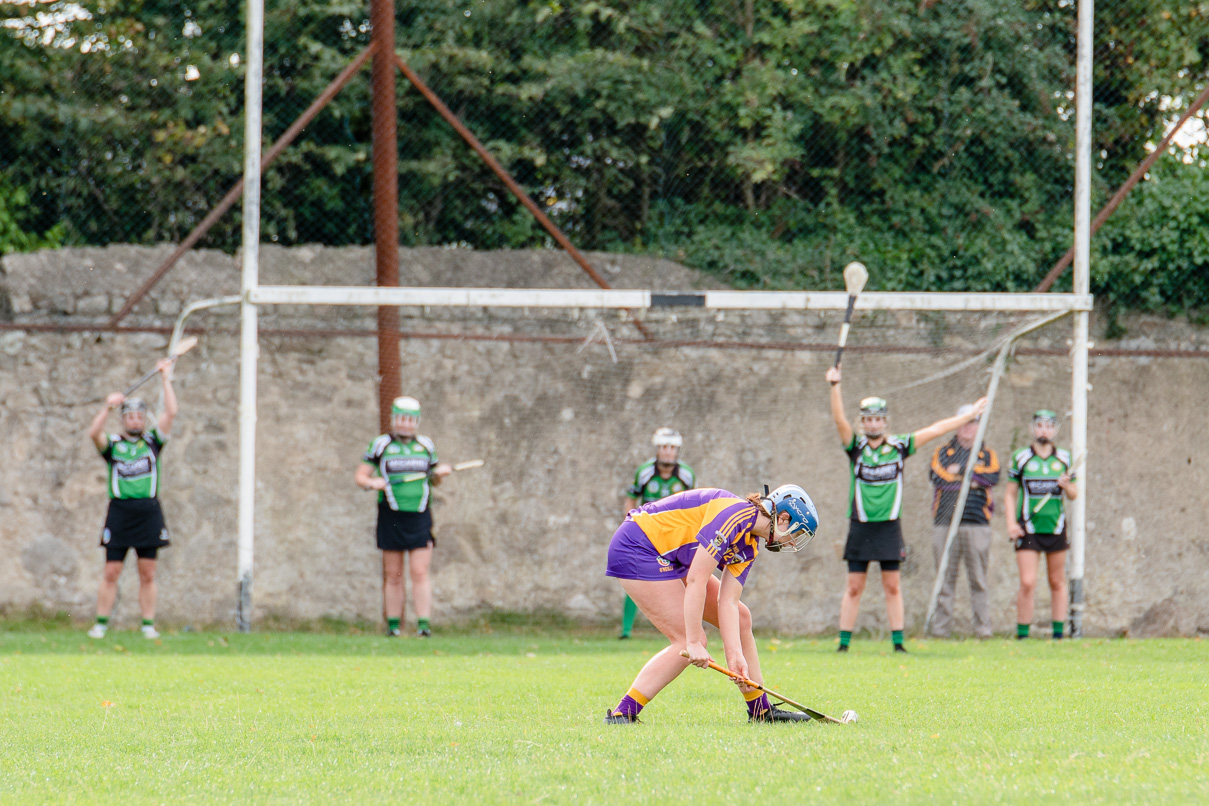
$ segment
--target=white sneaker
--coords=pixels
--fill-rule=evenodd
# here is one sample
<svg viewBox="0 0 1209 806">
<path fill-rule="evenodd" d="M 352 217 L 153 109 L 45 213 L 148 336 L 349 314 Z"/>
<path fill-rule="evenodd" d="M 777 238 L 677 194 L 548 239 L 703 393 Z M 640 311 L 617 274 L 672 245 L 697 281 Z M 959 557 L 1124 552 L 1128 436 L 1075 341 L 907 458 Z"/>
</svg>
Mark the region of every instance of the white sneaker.
<svg viewBox="0 0 1209 806">
<path fill-rule="evenodd" d="M 160 635 L 153 625 L 144 625 L 140 628 L 145 639 L 158 639 Z"/>
<path fill-rule="evenodd" d="M 100 623 L 95 623 L 87 633 L 88 637 L 95 639 L 101 639 L 106 636 L 107 626 Z"/>
</svg>

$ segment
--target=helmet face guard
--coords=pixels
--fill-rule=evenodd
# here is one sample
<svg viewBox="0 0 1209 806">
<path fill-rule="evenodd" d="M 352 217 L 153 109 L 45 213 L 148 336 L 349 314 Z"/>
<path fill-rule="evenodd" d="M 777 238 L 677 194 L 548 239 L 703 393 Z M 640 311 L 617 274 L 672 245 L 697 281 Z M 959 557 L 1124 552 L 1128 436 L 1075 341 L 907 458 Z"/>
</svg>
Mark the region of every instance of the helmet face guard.
<svg viewBox="0 0 1209 806">
<path fill-rule="evenodd" d="M 146 404 L 141 398 L 126 398 L 121 404 L 119 409 L 120 413 L 123 417 L 127 414 L 132 413 L 140 413 L 145 415 L 148 409 Z"/>
<path fill-rule="evenodd" d="M 769 535 L 777 540 L 766 540 L 766 548 L 773 552 L 797 552 L 806 547 L 815 536 L 819 523 L 817 509 L 808 494 L 798 485 L 782 485 L 762 499 L 762 503 L 772 516 Z M 783 530 L 779 527 L 780 514 L 788 514 L 790 518 L 789 526 Z"/>
<path fill-rule="evenodd" d="M 120 405 L 119 411 L 123 426 L 127 433 L 133 436 L 138 436 L 142 434 L 145 429 L 148 408 L 145 402 L 138 398 L 127 398 Z M 126 421 L 127 415 L 137 414 L 143 418 L 143 426 L 138 428 L 131 428 Z"/>
</svg>

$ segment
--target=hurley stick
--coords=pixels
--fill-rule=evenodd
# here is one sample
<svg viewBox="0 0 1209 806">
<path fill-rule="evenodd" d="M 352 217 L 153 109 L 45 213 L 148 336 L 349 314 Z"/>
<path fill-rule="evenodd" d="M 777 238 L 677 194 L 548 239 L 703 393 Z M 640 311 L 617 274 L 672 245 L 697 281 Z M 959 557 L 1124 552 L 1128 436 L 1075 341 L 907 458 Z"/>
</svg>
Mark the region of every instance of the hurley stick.
<svg viewBox="0 0 1209 806">
<path fill-rule="evenodd" d="M 480 467 L 485 464 L 484 460 L 479 459 L 457 463 L 452 466 L 452 471 L 458 471 Z M 428 472 L 418 472 L 405 475 L 400 481 L 407 482 L 417 481 L 428 477 Z"/>
<path fill-rule="evenodd" d="M 175 350 L 169 357 L 170 361 L 173 363 L 182 355 L 196 345 L 198 340 L 196 336 L 190 336 L 180 341 Z M 158 373 L 159 369 L 152 369 L 122 393 L 125 398 L 130 395 Z"/>
<path fill-rule="evenodd" d="M 845 268 L 843 274 L 848 295 L 848 301 L 844 321 L 840 333 L 835 361 L 835 367 L 839 366 L 848 334 L 856 300 L 868 280 L 868 273 L 865 266 L 859 262 L 851 262 Z"/>
<path fill-rule="evenodd" d="M 803 705 L 737 674 L 717 664 L 711 660 L 708 664 L 709 668 L 724 674 L 734 680 L 740 682 L 799 710 L 816 720 L 837 724 L 848 724 L 841 720 L 827 715 Z M 685 658 L 689 657 L 687 650 L 681 650 L 680 655 Z"/>
<path fill-rule="evenodd" d="M 1051 500 L 1053 493 L 1051 492 L 1042 497 L 1034 506 L 1032 510 L 1032 514 L 1037 514 L 1043 506 Z M 1072 475 L 1078 473 L 1085 455 L 1078 457 L 1073 463 L 1068 473 Z"/>
</svg>

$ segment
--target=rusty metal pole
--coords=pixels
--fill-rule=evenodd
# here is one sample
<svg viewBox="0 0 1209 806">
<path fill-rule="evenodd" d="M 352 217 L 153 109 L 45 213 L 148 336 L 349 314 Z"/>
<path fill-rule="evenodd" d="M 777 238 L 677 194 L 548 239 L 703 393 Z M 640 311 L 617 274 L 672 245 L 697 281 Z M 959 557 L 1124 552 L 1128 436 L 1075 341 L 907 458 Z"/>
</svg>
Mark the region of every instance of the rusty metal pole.
<svg viewBox="0 0 1209 806">
<path fill-rule="evenodd" d="M 398 246 L 397 107 L 395 73 L 395 20 L 393 0 L 371 0 L 372 41 L 375 47 L 372 64 L 372 115 L 373 209 L 377 286 L 399 286 Z M 388 428 L 392 399 L 401 393 L 398 309 L 381 305 L 378 309 L 378 390 L 380 429 L 384 434 Z"/>
</svg>

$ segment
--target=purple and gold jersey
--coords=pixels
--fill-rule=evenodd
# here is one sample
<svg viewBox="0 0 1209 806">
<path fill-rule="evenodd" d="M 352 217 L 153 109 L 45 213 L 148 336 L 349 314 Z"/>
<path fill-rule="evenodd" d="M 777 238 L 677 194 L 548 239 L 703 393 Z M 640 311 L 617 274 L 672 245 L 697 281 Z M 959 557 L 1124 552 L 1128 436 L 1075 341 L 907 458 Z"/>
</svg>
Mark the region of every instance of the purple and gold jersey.
<svg viewBox="0 0 1209 806">
<path fill-rule="evenodd" d="M 670 567 L 686 572 L 698 547 L 703 547 L 717 562 L 717 568 L 727 570 L 743 585 L 758 550 L 758 538 L 751 532 L 758 515 L 757 507 L 728 491 L 714 488 L 701 488 L 678 493 L 630 512 L 626 519 L 640 528 L 661 560 L 670 563 Z"/>
</svg>

